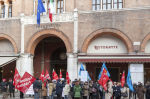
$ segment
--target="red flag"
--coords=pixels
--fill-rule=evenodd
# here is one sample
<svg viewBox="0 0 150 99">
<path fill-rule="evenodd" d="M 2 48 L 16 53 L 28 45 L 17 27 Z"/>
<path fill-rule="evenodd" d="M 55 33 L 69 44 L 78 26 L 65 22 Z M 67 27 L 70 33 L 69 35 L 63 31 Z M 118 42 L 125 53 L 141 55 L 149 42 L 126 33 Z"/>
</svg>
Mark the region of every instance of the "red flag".
<svg viewBox="0 0 150 99">
<path fill-rule="evenodd" d="M 53 79 L 58 80 L 58 76 L 54 69 L 53 70 L 53 74 L 52 72 Z"/>
<path fill-rule="evenodd" d="M 70 82 L 70 80 L 68 72 L 66 72 L 66 78 L 68 85 Z"/>
<path fill-rule="evenodd" d="M 16 90 L 17 89 L 22 92 L 25 93 L 26 93 L 26 92 L 32 84 L 36 79 L 31 75 L 27 72 L 25 72 L 23 76 L 19 82 L 16 86 Z"/>
<path fill-rule="evenodd" d="M 109 79 L 109 77 L 108 77 L 106 69 L 104 68 L 100 79 L 99 82 L 98 80 L 99 84 L 103 86 L 104 90 L 107 90 L 107 82 Z"/>
<path fill-rule="evenodd" d="M 121 86 L 123 87 L 125 83 L 125 73 L 124 70 L 121 78 Z"/>
<path fill-rule="evenodd" d="M 17 69 L 15 69 L 14 79 L 13 84 L 15 86 L 16 88 L 16 86 L 20 80 L 21 79 L 21 75 L 20 77 L 19 73 Z"/>
<path fill-rule="evenodd" d="M 47 80 L 45 79 L 51 80 L 51 79 L 49 75 L 48 70 L 46 70 L 45 77 L 44 76 L 45 80 Z"/>
<path fill-rule="evenodd" d="M 62 73 L 60 68 L 60 72 L 59 79 L 63 78 L 62 77 Z"/>
<path fill-rule="evenodd" d="M 43 70 L 39 78 L 43 81 L 41 82 L 44 82 L 44 70 Z"/>
</svg>

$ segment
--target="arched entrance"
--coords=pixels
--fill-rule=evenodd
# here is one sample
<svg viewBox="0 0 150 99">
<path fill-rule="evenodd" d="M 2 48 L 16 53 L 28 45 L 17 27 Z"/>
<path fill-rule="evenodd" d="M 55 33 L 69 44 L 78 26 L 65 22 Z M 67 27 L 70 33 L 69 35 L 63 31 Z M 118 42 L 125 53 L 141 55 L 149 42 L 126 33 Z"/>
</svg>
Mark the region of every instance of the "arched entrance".
<svg viewBox="0 0 150 99">
<path fill-rule="evenodd" d="M 14 40 L 9 36 L 5 34 L 0 34 L 0 48 L 1 46 L 0 51 L 0 80 L 1 82 L 2 78 L 4 78 L 8 80 L 9 78 L 13 78 L 14 73 L 15 71 L 16 63 L 16 59 L 17 59 L 16 55 L 18 51 L 17 46 Z"/>
<path fill-rule="evenodd" d="M 80 60 L 85 66 L 86 64 L 86 68 L 90 75 L 93 80 L 98 80 L 98 76 L 100 72 L 100 68 L 101 68 L 103 62 L 105 62 L 108 69 L 110 73 L 112 81 L 120 81 L 120 75 L 124 70 L 127 71 L 128 71 L 128 62 L 124 62 L 116 60 L 119 58 L 115 59 L 114 57 L 118 57 L 119 56 L 123 57 L 123 55 L 127 55 L 128 53 L 133 51 L 133 48 L 131 40 L 123 33 L 120 31 L 113 29 L 100 29 L 90 34 L 85 40 L 82 47 L 82 52 L 87 54 L 86 55 L 85 58 L 81 56 L 81 60 Z"/>
<path fill-rule="evenodd" d="M 34 69 L 34 75 L 35 77 L 39 77 L 43 69 L 45 70 L 47 69 L 51 75 L 53 69 L 55 69 L 55 70 L 59 76 L 59 74 L 60 68 L 64 77 L 67 70 L 67 58 L 66 53 L 71 52 L 72 50 L 72 48 L 68 38 L 61 32 L 53 29 L 49 30 L 44 30 L 35 34 L 31 39 L 29 42 L 29 46 L 28 46 L 26 51 L 29 52 L 34 55 L 33 63 Z"/>
</svg>

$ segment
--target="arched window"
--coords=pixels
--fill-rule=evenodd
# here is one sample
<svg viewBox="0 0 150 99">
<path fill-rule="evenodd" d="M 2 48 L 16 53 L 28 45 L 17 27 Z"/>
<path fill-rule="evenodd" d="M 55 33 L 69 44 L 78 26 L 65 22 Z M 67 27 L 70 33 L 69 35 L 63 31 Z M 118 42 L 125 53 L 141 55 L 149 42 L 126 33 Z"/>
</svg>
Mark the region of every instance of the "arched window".
<svg viewBox="0 0 150 99">
<path fill-rule="evenodd" d="M 119 9 L 123 8 L 123 0 L 92 0 L 92 10 L 104 10 L 115 9 Z"/>
</svg>

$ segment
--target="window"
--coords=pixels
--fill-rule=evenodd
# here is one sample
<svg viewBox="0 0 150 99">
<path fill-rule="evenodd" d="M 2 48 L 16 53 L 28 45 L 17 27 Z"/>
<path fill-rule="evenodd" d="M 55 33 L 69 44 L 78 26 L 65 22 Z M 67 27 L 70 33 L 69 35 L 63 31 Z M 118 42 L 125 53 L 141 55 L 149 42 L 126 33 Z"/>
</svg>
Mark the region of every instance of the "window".
<svg viewBox="0 0 150 99">
<path fill-rule="evenodd" d="M 113 9 L 119 9 L 123 8 L 123 0 L 92 0 L 92 10 L 107 10 L 115 8 Z"/>
<path fill-rule="evenodd" d="M 114 9 L 119 9 L 123 8 L 123 0 L 114 0 Z"/>
<path fill-rule="evenodd" d="M 8 16 L 8 17 L 12 17 L 12 1 L 9 2 L 9 3 Z"/>
<path fill-rule="evenodd" d="M 1 6 L 1 18 L 4 18 L 5 16 L 5 5 L 3 3 Z"/>
<path fill-rule="evenodd" d="M 92 0 L 92 9 L 95 10 L 100 10 L 101 6 L 101 2 L 100 1 L 102 0 Z"/>
<path fill-rule="evenodd" d="M 63 0 L 57 0 L 57 13 L 62 13 L 63 11 Z"/>
</svg>

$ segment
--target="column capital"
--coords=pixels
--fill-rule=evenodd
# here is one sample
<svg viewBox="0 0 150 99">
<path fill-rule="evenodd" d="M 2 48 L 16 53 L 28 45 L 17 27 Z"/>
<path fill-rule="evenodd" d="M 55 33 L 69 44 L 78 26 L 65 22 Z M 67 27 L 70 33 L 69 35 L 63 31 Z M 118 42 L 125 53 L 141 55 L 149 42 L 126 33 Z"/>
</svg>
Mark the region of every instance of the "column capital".
<svg viewBox="0 0 150 99">
<path fill-rule="evenodd" d="M 71 58 L 77 57 L 77 54 L 75 53 L 66 53 L 67 57 L 73 57 Z"/>
<path fill-rule="evenodd" d="M 32 54 L 28 53 L 22 53 L 21 52 L 20 57 L 26 58 L 27 57 L 33 58 L 34 56 Z"/>
<path fill-rule="evenodd" d="M 76 7 L 74 10 L 74 21 L 77 21 L 78 19 L 78 9 Z"/>
<path fill-rule="evenodd" d="M 4 2 L 5 6 L 6 4 L 9 5 L 9 0 L 4 0 Z"/>
</svg>

